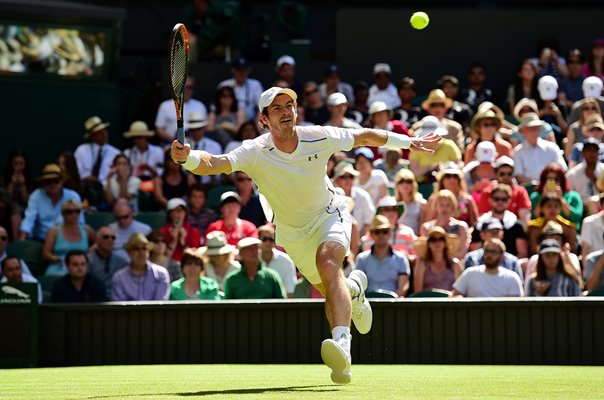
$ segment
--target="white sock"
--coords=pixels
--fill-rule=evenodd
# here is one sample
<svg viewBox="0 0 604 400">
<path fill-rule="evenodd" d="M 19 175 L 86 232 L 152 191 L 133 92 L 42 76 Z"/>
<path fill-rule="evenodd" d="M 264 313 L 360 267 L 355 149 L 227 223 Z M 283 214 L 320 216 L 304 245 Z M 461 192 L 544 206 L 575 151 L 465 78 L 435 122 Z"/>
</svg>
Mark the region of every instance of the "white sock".
<svg viewBox="0 0 604 400">
<path fill-rule="evenodd" d="M 357 282 L 356 281 L 346 277 L 345 281 L 350 293 L 352 299 L 354 299 L 360 295 L 361 293 L 361 288 Z"/>
<path fill-rule="evenodd" d="M 344 335 L 347 338 L 351 337 L 350 336 L 350 328 L 346 326 L 335 326 L 332 331 L 332 336 L 333 340 L 337 340 L 341 339 Z"/>
</svg>

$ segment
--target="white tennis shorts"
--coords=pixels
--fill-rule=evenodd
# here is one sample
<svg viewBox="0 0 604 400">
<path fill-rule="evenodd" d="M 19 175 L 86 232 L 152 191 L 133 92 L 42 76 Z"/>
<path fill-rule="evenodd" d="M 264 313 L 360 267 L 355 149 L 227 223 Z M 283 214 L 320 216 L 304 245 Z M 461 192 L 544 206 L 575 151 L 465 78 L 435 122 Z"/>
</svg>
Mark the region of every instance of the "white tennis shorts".
<svg viewBox="0 0 604 400">
<path fill-rule="evenodd" d="M 329 241 L 333 241 L 341 244 L 348 251 L 350 248 L 350 242 L 352 223 L 352 218 L 346 204 L 345 200 L 340 196 L 335 196 L 330 206 L 313 221 L 308 225 L 302 229 L 294 231 L 286 227 L 280 227 L 277 223 L 276 236 L 276 242 L 285 249 L 298 268 L 311 284 L 315 284 L 322 283 L 316 265 L 316 253 L 320 244 Z"/>
</svg>

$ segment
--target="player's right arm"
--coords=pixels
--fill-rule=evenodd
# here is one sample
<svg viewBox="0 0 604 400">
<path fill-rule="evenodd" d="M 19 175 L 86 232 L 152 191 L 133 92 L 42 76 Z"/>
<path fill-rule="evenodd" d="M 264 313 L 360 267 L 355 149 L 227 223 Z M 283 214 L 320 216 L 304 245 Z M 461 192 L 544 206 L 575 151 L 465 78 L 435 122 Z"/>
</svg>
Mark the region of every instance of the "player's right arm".
<svg viewBox="0 0 604 400">
<path fill-rule="evenodd" d="M 189 144 L 182 145 L 176 140 L 174 140 L 171 147 L 171 156 L 174 161 L 178 163 L 184 163 L 184 167 L 193 173 L 199 175 L 214 175 L 223 173 L 228 174 L 232 172 L 232 166 L 226 155 L 214 155 L 204 151 L 195 150 L 191 151 Z"/>
</svg>

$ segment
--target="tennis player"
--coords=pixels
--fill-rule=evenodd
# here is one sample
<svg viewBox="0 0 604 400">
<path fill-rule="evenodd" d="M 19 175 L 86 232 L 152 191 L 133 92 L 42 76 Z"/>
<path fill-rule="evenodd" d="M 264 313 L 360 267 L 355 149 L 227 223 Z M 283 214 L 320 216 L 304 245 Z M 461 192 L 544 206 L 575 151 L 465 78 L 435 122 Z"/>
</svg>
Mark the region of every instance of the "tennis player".
<svg viewBox="0 0 604 400">
<path fill-rule="evenodd" d="M 326 365 L 332 369 L 331 380 L 336 383 L 343 384 L 351 382 L 350 329 L 351 318 L 360 334 L 365 334 L 370 330 L 372 322 L 372 309 L 364 294 L 368 280 L 362 271 L 353 271 L 347 279 L 342 274 L 342 263 L 350 244 L 351 217 L 344 198 L 336 193 L 326 174 L 327 161 L 333 153 L 359 146 L 384 146 L 388 148 L 407 149 L 431 153 L 441 138 L 432 132 L 420 138 L 411 138 L 384 130 L 368 129 L 344 129 L 327 126 L 295 126 L 297 94 L 292 89 L 273 87 L 262 93 L 259 99 L 260 123 L 270 132 L 248 141 L 226 155 L 215 155 L 202 151 L 191 151 L 189 145 L 182 145 L 176 141 L 172 142 L 171 155 L 175 162 L 184 162 L 185 168 L 199 175 L 229 174 L 234 171 L 245 171 L 254 181 L 271 206 L 277 228 L 276 242 L 284 247 L 302 273 L 326 297 L 326 314 L 332 330 L 332 339 L 324 340 L 321 347 L 321 356 Z"/>
</svg>

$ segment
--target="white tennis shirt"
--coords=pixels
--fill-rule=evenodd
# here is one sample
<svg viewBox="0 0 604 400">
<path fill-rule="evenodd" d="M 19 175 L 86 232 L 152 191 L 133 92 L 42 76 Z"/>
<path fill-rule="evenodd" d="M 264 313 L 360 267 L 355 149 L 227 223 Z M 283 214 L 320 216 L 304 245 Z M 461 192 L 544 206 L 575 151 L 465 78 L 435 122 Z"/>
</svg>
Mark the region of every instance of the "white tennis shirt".
<svg viewBox="0 0 604 400">
<path fill-rule="evenodd" d="M 290 232 L 309 229 L 317 218 L 328 208 L 335 192 L 332 183 L 326 175 L 327 161 L 334 152 L 350 150 L 354 144 L 353 130 L 324 126 L 297 126 L 298 146 L 292 154 L 282 152 L 276 148 L 269 133 L 260 136 L 252 140 L 245 140 L 242 145 L 227 154 L 233 171 L 244 171 L 254 180 L 260 191 L 267 199 L 274 212 L 274 221 L 281 230 L 291 228 Z"/>
</svg>

